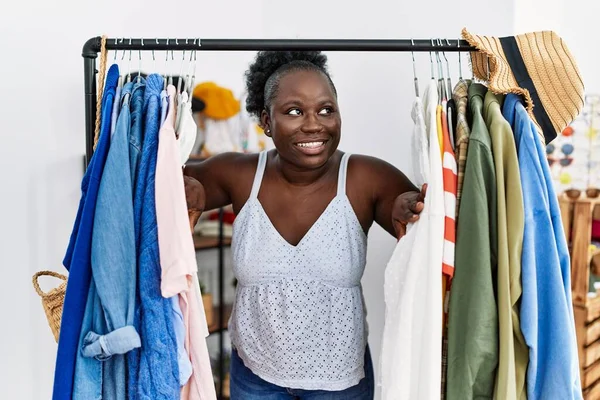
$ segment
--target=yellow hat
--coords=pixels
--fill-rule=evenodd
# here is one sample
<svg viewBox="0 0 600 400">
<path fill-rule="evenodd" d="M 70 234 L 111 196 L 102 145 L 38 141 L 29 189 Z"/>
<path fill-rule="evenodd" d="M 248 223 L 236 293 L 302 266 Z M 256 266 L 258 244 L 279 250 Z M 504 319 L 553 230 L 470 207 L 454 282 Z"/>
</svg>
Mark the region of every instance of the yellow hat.
<svg viewBox="0 0 600 400">
<path fill-rule="evenodd" d="M 203 112 L 208 118 L 219 120 L 227 119 L 239 113 L 240 109 L 240 103 L 234 96 L 231 90 L 219 86 L 213 82 L 204 82 L 195 86 L 192 95 L 195 98 L 200 99 L 204 102 L 206 106 Z"/>
<path fill-rule="evenodd" d="M 488 81 L 488 87 L 492 92 L 505 94 L 514 93 L 524 96 L 528 113 L 541 131 L 547 144 L 551 141 L 580 114 L 584 103 L 584 86 L 577 65 L 565 43 L 556 33 L 549 31 L 542 31 L 501 38 L 474 35 L 468 32 L 465 27 L 462 31 L 462 37 L 479 50 L 471 53 L 472 66 L 474 75 L 481 80 Z"/>
</svg>

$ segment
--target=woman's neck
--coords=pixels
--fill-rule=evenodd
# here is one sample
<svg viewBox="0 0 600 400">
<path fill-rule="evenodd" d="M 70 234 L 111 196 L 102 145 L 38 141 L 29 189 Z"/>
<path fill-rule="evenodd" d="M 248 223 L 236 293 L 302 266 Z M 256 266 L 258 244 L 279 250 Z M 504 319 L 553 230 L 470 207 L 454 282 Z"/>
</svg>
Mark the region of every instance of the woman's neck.
<svg viewBox="0 0 600 400">
<path fill-rule="evenodd" d="M 337 163 L 335 161 L 336 157 L 335 154 L 329 158 L 327 162 L 321 166 L 311 169 L 303 169 L 281 158 L 277 152 L 275 152 L 274 163 L 275 169 L 283 180 L 293 186 L 308 186 L 320 180 L 330 172 L 335 169 Z"/>
</svg>

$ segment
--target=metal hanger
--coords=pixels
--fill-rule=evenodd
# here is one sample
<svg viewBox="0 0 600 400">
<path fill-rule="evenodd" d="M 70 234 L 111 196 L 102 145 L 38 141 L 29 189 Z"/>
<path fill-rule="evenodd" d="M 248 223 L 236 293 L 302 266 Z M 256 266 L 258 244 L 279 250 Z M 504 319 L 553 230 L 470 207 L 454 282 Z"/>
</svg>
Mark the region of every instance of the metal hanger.
<svg viewBox="0 0 600 400">
<path fill-rule="evenodd" d="M 168 85 L 172 85 L 173 83 L 173 75 L 172 72 L 169 76 L 168 81 Z M 171 49 L 171 61 L 174 61 L 174 51 L 175 50 Z M 175 39 L 176 46 L 178 46 L 178 39 Z"/>
<path fill-rule="evenodd" d="M 414 83 L 415 93 L 416 97 L 419 97 L 419 89 L 418 80 L 416 72 L 416 65 L 414 55 L 414 53 L 411 49 L 411 52 L 413 68 Z M 414 42 L 412 38 L 411 39 L 411 46 L 414 46 Z"/>
<path fill-rule="evenodd" d="M 122 88 L 122 76 L 119 70 L 119 74 L 117 86 L 118 88 Z M 118 64 L 117 57 L 118 50 L 115 49 L 114 53 L 113 64 Z M 115 38 L 115 45 L 119 44 L 118 43 L 118 40 L 119 39 Z"/>
<path fill-rule="evenodd" d="M 434 74 L 434 69 L 432 56 L 432 52 L 430 50 L 429 54 L 430 58 L 431 78 L 433 80 L 435 79 Z M 431 40 L 431 44 L 433 48 L 434 45 L 434 42 L 432 38 Z"/>
<path fill-rule="evenodd" d="M 439 51 L 435 52 L 438 70 L 438 89 L 439 99 L 439 103 L 440 105 L 442 101 L 446 99 L 443 70 L 440 57 Z M 436 39 L 437 44 L 440 48 L 441 46 L 441 41 L 440 39 Z"/>
<path fill-rule="evenodd" d="M 443 56 L 445 60 L 447 69 L 447 95 L 448 99 L 450 99 L 452 94 L 452 87 L 451 76 L 448 59 L 447 58 L 445 54 L 445 52 L 442 52 Z M 450 44 L 449 39 L 445 39 L 449 48 Z"/>
<path fill-rule="evenodd" d="M 132 52 L 131 47 L 129 51 L 128 67 L 128 71 L 126 83 L 130 83 L 131 81 L 131 66 Z M 130 37 L 129 42 L 130 47 L 132 44 L 132 40 Z"/>
<path fill-rule="evenodd" d="M 182 82 L 183 72 L 183 68 L 185 61 L 185 52 L 186 54 L 185 48 L 182 53 L 182 60 L 180 66 L 180 70 L 177 85 L 177 93 L 180 94 L 181 92 L 182 86 L 181 88 Z M 188 39 L 186 39 L 186 44 L 188 43 Z"/>
<path fill-rule="evenodd" d="M 188 93 L 190 93 L 190 97 L 193 91 L 195 80 L 195 76 L 197 65 L 197 49 L 194 49 L 193 54 L 194 61 L 194 65 L 192 73 L 191 78 L 189 81 L 189 86 Z M 200 38 L 197 39 L 199 48 L 201 45 Z"/>
<path fill-rule="evenodd" d="M 156 72 L 156 61 L 155 52 L 153 48 L 151 52 L 152 53 L 153 65 L 153 72 Z M 159 42 L 158 39 L 156 37 L 156 43 L 158 46 Z"/>
<path fill-rule="evenodd" d="M 123 71 L 119 67 L 119 75 L 118 84 L 121 88 L 123 85 Z M 121 61 L 123 61 L 125 56 L 125 51 L 124 49 L 121 57 Z M 121 38 L 119 41 L 119 43 L 123 43 L 124 39 L 125 38 Z M 117 53 L 115 50 L 115 60 L 116 58 Z M 117 40 L 118 39 L 115 39 L 115 44 Z M 122 63 L 121 62 L 120 66 L 121 68 Z"/>
<path fill-rule="evenodd" d="M 168 77 L 167 79 L 168 67 L 168 58 L 169 52 L 168 48 L 169 44 L 169 38 L 166 39 L 166 44 L 165 63 L 165 67 L 163 78 L 163 90 L 166 90 L 167 83 Z"/>
<path fill-rule="evenodd" d="M 118 51 L 116 48 L 114 51 L 114 54 L 113 63 L 116 63 L 117 61 L 117 55 Z M 115 47 L 118 43 L 118 39 L 116 37 L 115 40 Z"/>
<path fill-rule="evenodd" d="M 138 68 L 138 72 L 136 81 L 138 85 L 139 84 L 141 83 L 141 78 L 142 60 L 142 52 L 140 48 L 138 51 L 138 61 L 139 59 Z M 144 44 L 144 40 L 142 37 L 141 41 L 141 45 L 143 49 Z"/>
<path fill-rule="evenodd" d="M 191 89 L 190 88 L 190 70 L 192 67 L 192 60 L 195 50 L 195 49 L 191 51 L 190 52 L 190 53 L 187 71 L 185 78 L 185 85 L 183 89 L 185 92 L 189 93 Z M 193 45 L 197 44 L 196 43 L 196 39 L 193 40 Z"/>
</svg>

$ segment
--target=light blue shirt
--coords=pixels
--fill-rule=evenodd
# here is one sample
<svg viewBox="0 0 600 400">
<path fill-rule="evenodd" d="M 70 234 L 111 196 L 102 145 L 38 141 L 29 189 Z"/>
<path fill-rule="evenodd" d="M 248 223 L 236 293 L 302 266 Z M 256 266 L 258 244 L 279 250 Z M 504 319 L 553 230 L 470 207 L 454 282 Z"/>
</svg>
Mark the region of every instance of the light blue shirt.
<svg viewBox="0 0 600 400">
<path fill-rule="evenodd" d="M 92 270 L 97 297 L 93 311 L 94 315 L 104 315 L 105 327 L 101 332 L 91 330 L 84 335 L 82 352 L 83 356 L 104 362 L 102 374 L 98 379 L 102 384 L 102 398 L 109 400 L 125 400 L 127 395 L 125 354 L 133 349 L 141 346 L 141 338 L 133 325 L 136 288 L 136 251 L 134 231 L 133 204 L 133 192 L 129 151 L 129 139 L 131 124 L 129 86 L 123 89 L 123 102 L 111 144 L 100 184 L 94 223 L 92 242 Z"/>
<path fill-rule="evenodd" d="M 504 102 L 503 115 L 512 126 L 516 141 L 523 195 L 525 217 L 522 259 L 521 329 L 529 349 L 529 361 L 527 373 L 527 399 L 559 399 L 563 400 L 582 399 L 577 346 L 571 298 L 570 271 L 570 261 L 557 198 L 552 181 L 544 147 L 535 127 L 518 95 L 508 94 Z"/>
</svg>

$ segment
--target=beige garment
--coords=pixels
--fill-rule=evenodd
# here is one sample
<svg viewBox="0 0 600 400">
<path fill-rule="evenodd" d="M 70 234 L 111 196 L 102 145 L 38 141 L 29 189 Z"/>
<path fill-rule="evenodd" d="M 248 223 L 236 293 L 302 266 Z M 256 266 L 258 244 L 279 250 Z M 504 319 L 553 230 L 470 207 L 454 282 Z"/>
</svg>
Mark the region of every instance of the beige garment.
<svg viewBox="0 0 600 400">
<path fill-rule="evenodd" d="M 456 105 L 457 113 L 455 147 L 455 154 L 458 170 L 458 177 L 456 209 L 456 218 L 458 218 L 458 213 L 462 192 L 462 188 L 467 157 L 468 147 L 468 143 L 470 132 L 470 128 L 467 121 L 467 112 L 468 90 L 472 80 L 467 80 L 461 79 L 454 88 L 453 94 L 453 98 Z"/>
<path fill-rule="evenodd" d="M 484 103 L 484 118 L 490 133 L 496 173 L 497 193 L 498 260 L 497 279 L 497 299 L 499 319 L 499 362 L 495 387 L 494 398 L 498 400 L 517 400 L 526 399 L 525 379 L 528 361 L 528 349 L 520 329 L 518 301 L 522 293 L 521 278 L 521 258 L 524 229 L 524 210 L 519 167 L 514 137 L 510 124 L 503 118 L 500 103 L 504 98 L 488 90 Z"/>
</svg>

